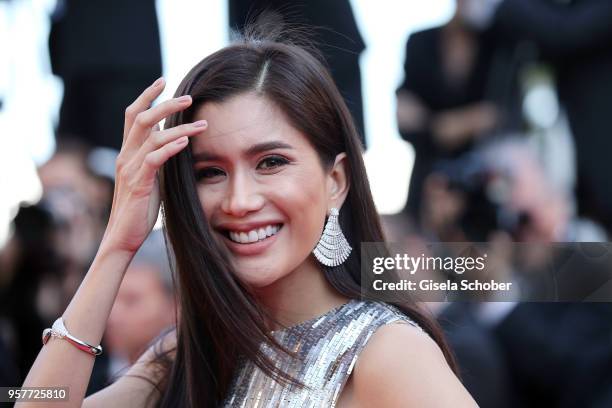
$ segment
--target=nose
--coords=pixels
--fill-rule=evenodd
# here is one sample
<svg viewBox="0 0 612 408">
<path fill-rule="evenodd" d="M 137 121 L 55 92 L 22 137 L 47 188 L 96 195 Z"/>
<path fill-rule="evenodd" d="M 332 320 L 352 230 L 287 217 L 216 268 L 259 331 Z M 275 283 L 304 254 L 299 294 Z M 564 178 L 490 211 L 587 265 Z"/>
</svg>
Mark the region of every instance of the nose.
<svg viewBox="0 0 612 408">
<path fill-rule="evenodd" d="M 252 179 L 249 175 L 241 172 L 235 172 L 231 178 L 225 195 L 222 201 L 221 206 L 222 211 L 230 215 L 237 217 L 242 217 L 252 212 L 256 212 L 262 208 L 264 204 L 264 198 L 256 181 Z"/>
</svg>

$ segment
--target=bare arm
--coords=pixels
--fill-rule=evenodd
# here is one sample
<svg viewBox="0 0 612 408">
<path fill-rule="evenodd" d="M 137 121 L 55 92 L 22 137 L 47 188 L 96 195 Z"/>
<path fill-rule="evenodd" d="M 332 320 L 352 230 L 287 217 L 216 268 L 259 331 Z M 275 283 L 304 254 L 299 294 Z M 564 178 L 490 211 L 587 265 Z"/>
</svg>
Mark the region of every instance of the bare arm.
<svg viewBox="0 0 612 408">
<path fill-rule="evenodd" d="M 203 127 L 190 124 L 160 131 L 157 123 L 172 113 L 185 109 L 191 104 L 191 98 L 169 100 L 149 109 L 150 104 L 163 90 L 163 80 L 145 90 L 127 110 L 122 148 L 117 159 L 116 180 L 111 215 L 100 248 L 87 274 L 63 315 L 66 327 L 72 335 L 90 344 L 96 345 L 100 343 L 107 320 L 123 276 L 133 256 L 151 231 L 158 215 L 160 203 L 156 174 L 164 162 L 187 146 L 187 137 L 203 132 Z M 66 341 L 52 338 L 42 349 L 27 376 L 23 386 L 34 387 L 64 386 L 69 388 L 69 401 L 64 403 L 54 403 L 54 406 L 78 407 L 82 404 L 94 362 L 94 357 L 76 348 Z M 39 405 L 24 402 L 16 405 L 20 408 Z"/>
<path fill-rule="evenodd" d="M 100 344 L 104 328 L 124 272 L 131 259 L 131 255 L 126 252 L 122 253 L 109 251 L 101 248 L 96 257 L 90 269 L 63 316 L 67 328 L 74 336 L 94 345 Z M 80 406 L 89 382 L 94 362 L 94 357 L 78 349 L 66 341 L 51 339 L 41 350 L 26 379 L 23 386 L 34 386 L 43 387 L 60 386 L 69 388 L 69 400 L 64 406 Z M 17 407 L 27 407 L 28 403 L 18 403 Z"/>
</svg>

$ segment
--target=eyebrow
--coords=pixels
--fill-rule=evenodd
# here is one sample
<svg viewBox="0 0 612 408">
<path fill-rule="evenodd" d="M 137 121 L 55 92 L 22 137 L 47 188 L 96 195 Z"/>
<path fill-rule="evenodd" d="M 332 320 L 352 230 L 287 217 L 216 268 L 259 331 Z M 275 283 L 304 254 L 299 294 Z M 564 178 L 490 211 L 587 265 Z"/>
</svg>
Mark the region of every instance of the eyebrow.
<svg viewBox="0 0 612 408">
<path fill-rule="evenodd" d="M 251 156 L 262 153 L 266 151 L 277 149 L 293 149 L 293 147 L 285 142 L 277 141 L 272 141 L 256 144 L 248 148 L 245 152 L 247 156 Z M 193 162 L 206 161 L 221 161 L 221 156 L 212 153 L 206 152 L 202 152 L 193 155 Z"/>
</svg>

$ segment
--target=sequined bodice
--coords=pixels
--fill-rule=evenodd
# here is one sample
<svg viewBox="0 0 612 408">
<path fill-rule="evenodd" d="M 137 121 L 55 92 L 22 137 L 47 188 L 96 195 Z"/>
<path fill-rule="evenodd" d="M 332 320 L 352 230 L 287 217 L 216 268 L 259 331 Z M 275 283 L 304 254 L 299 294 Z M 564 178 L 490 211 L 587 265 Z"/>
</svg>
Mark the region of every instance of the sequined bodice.
<svg viewBox="0 0 612 408">
<path fill-rule="evenodd" d="M 274 351 L 267 346 L 262 346 L 263 351 L 271 357 L 281 369 L 300 381 L 308 387 L 302 388 L 292 385 L 283 385 L 266 376 L 253 362 L 246 361 L 241 364 L 225 401 L 224 407 L 266 408 L 271 407 L 294 408 L 305 408 L 334 407 L 360 352 L 376 329 L 386 324 L 402 321 L 419 327 L 398 309 L 382 302 L 352 300 L 347 303 L 330 311 L 323 315 L 290 328 L 280 330 L 272 333 L 281 345 L 296 353 L 299 358 L 291 358 Z"/>
</svg>

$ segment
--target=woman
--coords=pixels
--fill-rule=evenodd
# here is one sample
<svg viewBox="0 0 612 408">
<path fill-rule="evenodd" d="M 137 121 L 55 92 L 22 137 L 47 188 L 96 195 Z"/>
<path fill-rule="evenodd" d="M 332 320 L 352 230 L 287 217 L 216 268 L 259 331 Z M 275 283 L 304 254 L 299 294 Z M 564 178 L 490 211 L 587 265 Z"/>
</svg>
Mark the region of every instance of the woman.
<svg viewBox="0 0 612 408">
<path fill-rule="evenodd" d="M 98 344 L 123 274 L 132 257 L 155 224 L 161 198 L 166 231 L 176 259 L 179 315 L 176 331 L 160 338 L 119 381 L 85 400 L 83 406 L 186 406 L 407 407 L 476 406 L 446 361 L 453 361 L 435 325 L 413 306 L 400 310 L 384 303 L 360 300 L 360 242 L 384 240 L 367 181 L 358 139 L 351 117 L 329 74 L 317 59 L 300 47 L 268 40 L 246 40 L 212 54 L 194 67 L 178 88 L 176 98 L 148 108 L 164 87 L 162 78 L 152 85 L 126 110 L 124 141 L 117 163 L 117 182 L 109 224 L 94 263 L 62 318 L 71 335 L 91 345 Z M 24 385 L 30 386 L 69 385 L 71 406 L 81 404 L 94 358 L 66 341 L 52 339 L 45 344 Z M 156 124 L 166 118 L 165 131 Z"/>
</svg>

